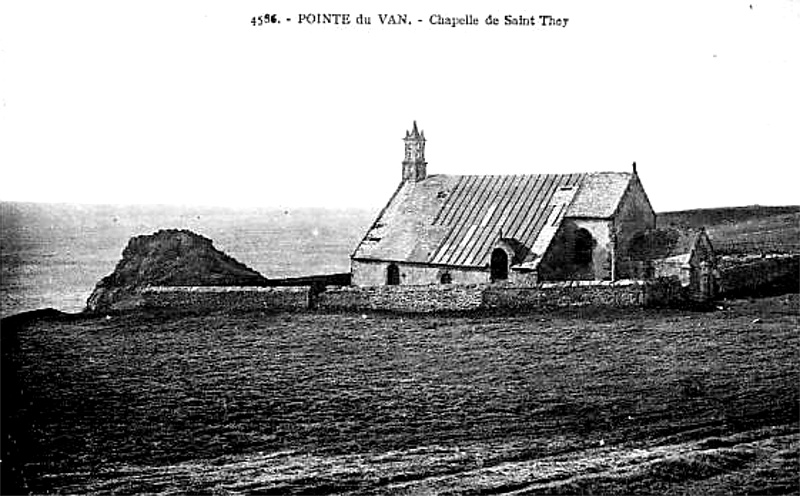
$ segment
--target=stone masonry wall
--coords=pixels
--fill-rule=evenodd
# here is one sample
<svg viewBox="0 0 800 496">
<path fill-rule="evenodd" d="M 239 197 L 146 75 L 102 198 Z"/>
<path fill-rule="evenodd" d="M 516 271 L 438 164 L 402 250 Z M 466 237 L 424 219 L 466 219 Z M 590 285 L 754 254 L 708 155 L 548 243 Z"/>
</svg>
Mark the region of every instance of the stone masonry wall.
<svg viewBox="0 0 800 496">
<path fill-rule="evenodd" d="M 649 307 L 676 307 L 686 305 L 689 301 L 686 289 L 682 284 L 679 278 L 674 275 L 669 277 L 662 277 L 650 280 L 644 281 L 644 306 Z"/>
<path fill-rule="evenodd" d="M 547 309 L 567 307 L 600 306 L 618 308 L 652 306 L 669 306 L 682 302 L 682 294 L 679 281 L 670 279 L 653 281 L 579 281 L 543 283 L 535 287 L 487 286 L 483 294 L 484 308 L 532 309 Z"/>
<path fill-rule="evenodd" d="M 541 280 L 558 281 L 591 280 L 611 280 L 611 264 L 610 235 L 612 226 L 610 221 L 603 219 L 565 219 L 543 257 L 539 265 L 539 276 Z M 582 265 L 574 264 L 576 232 L 580 229 L 584 229 L 590 233 L 594 244 L 591 263 Z"/>
<path fill-rule="evenodd" d="M 301 310 L 308 309 L 312 303 L 310 286 L 288 287 L 187 287 L 150 287 L 142 290 L 145 308 L 156 308 L 195 311 L 215 311 L 219 310 L 234 311 L 267 310 Z"/>
<path fill-rule="evenodd" d="M 787 256 L 775 256 L 750 260 L 743 260 L 728 264 L 719 270 L 718 285 L 718 291 L 720 295 L 725 296 L 751 294 L 760 290 L 765 289 L 772 285 L 786 286 L 795 291 L 800 287 L 800 255 L 791 255 Z"/>
<path fill-rule="evenodd" d="M 612 285 L 610 282 L 597 284 L 591 281 L 542 283 L 539 287 L 523 287 L 501 286 L 487 287 L 483 295 L 484 307 L 489 308 L 530 309 L 550 309 L 554 308 L 603 305 L 613 307 L 629 307 L 642 306 L 644 302 L 644 290 L 642 285 L 618 283 Z"/>
<path fill-rule="evenodd" d="M 680 283 L 676 278 L 651 281 L 582 281 L 542 283 L 533 287 L 525 287 L 506 284 L 404 286 L 353 287 L 328 290 L 318 295 L 317 308 L 324 310 L 346 311 L 379 310 L 406 312 L 458 311 L 480 309 L 526 309 L 530 310 L 585 306 L 603 306 L 619 308 L 651 306 L 668 306 L 680 304 L 685 300 Z"/>
<path fill-rule="evenodd" d="M 409 312 L 458 311 L 480 309 L 484 285 L 427 285 L 425 286 L 391 286 L 353 287 L 330 289 L 320 294 L 317 298 L 317 308 L 324 310 L 344 311 L 379 310 Z"/>
<path fill-rule="evenodd" d="M 142 291 L 145 307 L 191 311 L 303 310 L 317 308 L 324 311 L 386 311 L 420 313 L 443 311 L 464 311 L 480 309 L 509 309 L 544 310 L 563 307 L 602 306 L 620 308 L 676 305 L 684 301 L 684 293 L 677 278 L 649 281 L 582 281 L 542 283 L 532 288 L 507 284 L 342 287 L 330 288 L 320 293 L 307 286 L 303 287 L 150 287 Z"/>
<path fill-rule="evenodd" d="M 467 285 L 485 283 L 489 281 L 489 270 L 478 268 L 463 268 L 430 266 L 397 262 L 400 273 L 400 285 L 418 286 L 420 285 L 439 284 L 441 280 L 441 275 L 445 272 L 449 273 L 453 284 Z M 352 283 L 357 286 L 379 286 L 386 285 L 388 262 L 352 260 L 351 265 L 353 276 Z"/>
<path fill-rule="evenodd" d="M 626 258 L 632 238 L 648 229 L 654 229 L 656 225 L 656 216 L 651 206 L 638 176 L 634 176 L 627 191 L 620 202 L 614 222 L 614 230 L 616 234 L 616 245 L 615 249 L 617 260 Z"/>
</svg>

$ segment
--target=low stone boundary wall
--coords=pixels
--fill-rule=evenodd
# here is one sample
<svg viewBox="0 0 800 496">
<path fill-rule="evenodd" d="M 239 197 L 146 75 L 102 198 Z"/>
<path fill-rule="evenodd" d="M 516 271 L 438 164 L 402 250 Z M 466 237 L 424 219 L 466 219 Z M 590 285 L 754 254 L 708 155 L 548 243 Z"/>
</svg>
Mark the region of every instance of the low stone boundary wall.
<svg viewBox="0 0 800 496">
<path fill-rule="evenodd" d="M 488 284 L 475 285 L 388 286 L 339 288 L 322 292 L 317 298 L 317 308 L 324 310 L 347 311 L 374 310 L 409 312 L 459 311 L 481 309 L 524 309 L 529 310 L 587 306 L 604 306 L 618 308 L 652 306 L 673 306 L 683 304 L 685 299 L 680 283 L 676 278 L 648 281 L 578 281 L 543 283 L 530 287 Z"/>
<path fill-rule="evenodd" d="M 677 307 L 689 305 L 695 306 L 699 303 L 709 303 L 706 300 L 692 299 L 690 294 L 691 288 L 687 286 L 683 286 L 678 276 L 665 277 L 652 280 L 642 281 L 644 290 L 644 297 L 643 306 L 648 307 Z"/>
<path fill-rule="evenodd" d="M 221 287 L 207 286 L 201 287 L 177 286 L 175 287 L 151 287 L 145 288 L 141 291 L 145 307 L 193 311 L 215 311 L 219 310 L 236 311 L 265 310 L 306 310 L 312 305 L 312 292 L 308 286 L 281 287 Z"/>
<path fill-rule="evenodd" d="M 624 307 L 644 306 L 646 299 L 646 285 L 640 282 L 630 281 L 607 282 L 581 281 L 573 281 L 561 283 L 542 283 L 535 287 L 488 286 L 483 293 L 483 303 L 486 308 L 513 309 L 548 309 L 566 307 L 593 306 Z"/>
<path fill-rule="evenodd" d="M 719 270 L 718 285 L 718 293 L 723 296 L 744 295 L 752 295 L 764 290 L 769 290 L 776 286 L 786 286 L 788 290 L 798 291 L 800 287 L 800 255 L 777 255 L 762 258 L 727 261 L 726 266 Z"/>
<path fill-rule="evenodd" d="M 426 286 L 392 286 L 346 287 L 326 290 L 317 296 L 317 308 L 322 310 L 345 311 L 375 310 L 407 312 L 457 311 L 472 310 L 482 307 L 482 296 L 485 286 L 481 285 L 428 285 Z"/>
<path fill-rule="evenodd" d="M 465 311 L 481 309 L 541 310 L 567 307 L 598 306 L 620 308 L 654 306 L 675 306 L 684 302 L 684 293 L 677 278 L 649 281 L 580 281 L 541 283 L 532 287 L 517 286 L 508 284 L 345 287 L 329 287 L 324 291 L 308 286 L 276 287 L 153 287 L 142 289 L 143 307 L 193 311 L 303 310 L 316 308 L 325 311 L 384 311 L 418 313 Z"/>
<path fill-rule="evenodd" d="M 614 281 L 577 281 L 542 283 L 534 287 L 496 286 L 487 286 L 483 294 L 484 307 L 503 309 L 546 309 L 588 306 L 600 306 L 618 308 L 654 306 L 670 306 L 680 304 L 685 300 L 679 281 L 675 278 L 650 281 L 628 280 Z"/>
</svg>

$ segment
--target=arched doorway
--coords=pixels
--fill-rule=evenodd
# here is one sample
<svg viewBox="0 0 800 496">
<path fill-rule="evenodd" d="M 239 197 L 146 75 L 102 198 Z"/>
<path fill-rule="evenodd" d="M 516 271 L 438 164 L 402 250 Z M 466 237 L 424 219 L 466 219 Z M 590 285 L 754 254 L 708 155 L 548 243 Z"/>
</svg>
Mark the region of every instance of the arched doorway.
<svg viewBox="0 0 800 496">
<path fill-rule="evenodd" d="M 389 285 L 400 285 L 400 272 L 398 266 L 393 263 L 387 267 L 386 284 Z"/>
<path fill-rule="evenodd" d="M 492 282 L 508 279 L 509 262 L 507 253 L 501 248 L 497 248 L 491 253 L 490 269 Z"/>
</svg>

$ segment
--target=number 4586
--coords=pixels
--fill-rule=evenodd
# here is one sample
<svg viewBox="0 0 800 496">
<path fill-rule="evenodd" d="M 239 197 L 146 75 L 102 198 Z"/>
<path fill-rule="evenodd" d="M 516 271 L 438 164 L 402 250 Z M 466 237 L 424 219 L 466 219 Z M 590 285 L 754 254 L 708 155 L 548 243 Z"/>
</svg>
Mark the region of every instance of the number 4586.
<svg viewBox="0 0 800 496">
<path fill-rule="evenodd" d="M 251 23 L 254 26 L 259 26 L 267 24 L 274 24 L 279 22 L 276 14 L 267 14 L 260 16 L 252 18 Z"/>
</svg>

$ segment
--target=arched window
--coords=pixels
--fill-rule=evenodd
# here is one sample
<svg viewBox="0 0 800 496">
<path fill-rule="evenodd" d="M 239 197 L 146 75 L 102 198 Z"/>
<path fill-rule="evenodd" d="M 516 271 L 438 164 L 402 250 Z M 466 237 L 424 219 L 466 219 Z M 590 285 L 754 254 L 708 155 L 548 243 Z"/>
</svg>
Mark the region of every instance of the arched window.
<svg viewBox="0 0 800 496">
<path fill-rule="evenodd" d="M 492 281 L 506 280 L 508 278 L 509 262 L 507 253 L 501 248 L 496 248 L 491 255 L 490 269 Z"/>
<path fill-rule="evenodd" d="M 398 266 L 393 263 L 387 267 L 386 284 L 389 285 L 400 285 L 400 272 Z"/>
<path fill-rule="evenodd" d="M 451 284 L 452 282 L 452 276 L 449 272 L 445 271 L 440 274 L 440 283 L 443 284 Z"/>
<path fill-rule="evenodd" d="M 575 233 L 575 240 L 573 258 L 573 262 L 577 265 L 586 265 L 591 263 L 593 259 L 593 251 L 595 242 L 591 234 L 585 228 L 578 228 Z"/>
</svg>

